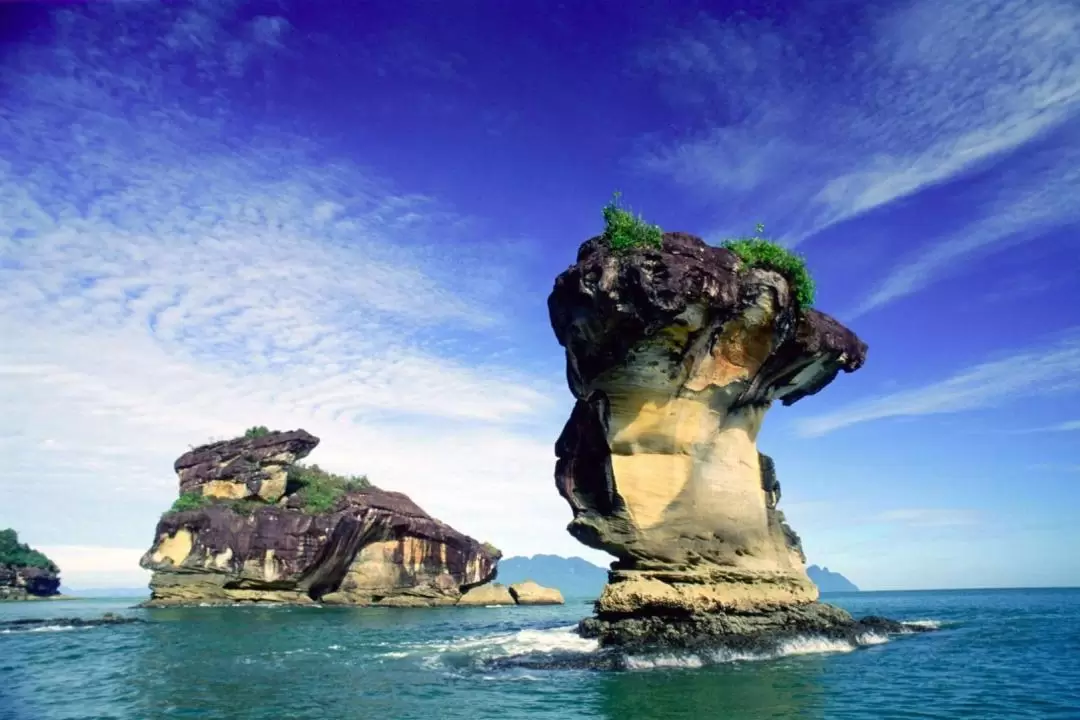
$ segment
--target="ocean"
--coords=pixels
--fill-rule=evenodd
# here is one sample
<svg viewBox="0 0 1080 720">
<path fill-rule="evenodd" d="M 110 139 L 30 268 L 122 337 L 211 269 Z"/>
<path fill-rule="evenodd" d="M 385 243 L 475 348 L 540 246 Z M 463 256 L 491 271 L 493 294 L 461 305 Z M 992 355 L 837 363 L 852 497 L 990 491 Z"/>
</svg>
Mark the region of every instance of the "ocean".
<svg viewBox="0 0 1080 720">
<path fill-rule="evenodd" d="M 1023 590 L 874 592 L 824 596 L 855 614 L 878 614 L 940 628 L 937 632 L 897 637 L 886 642 L 874 637 L 858 648 L 810 639 L 789 644 L 780 655 L 763 659 L 683 654 L 628 658 L 622 671 L 491 666 L 497 658 L 550 656 L 577 657 L 596 652 L 594 644 L 571 633 L 574 622 L 591 611 L 585 599 L 554 607 L 449 608 L 433 609 L 257 607 L 132 609 L 132 598 L 0 604 L 0 720 L 153 719 L 167 718 L 451 720 L 578 719 L 630 720 L 806 718 L 869 720 L 936 718 L 1080 720 L 1080 589 Z M 57 619 L 65 617 L 98 617 L 105 612 L 142 617 L 146 623 L 74 628 Z M 3 625 L 14 618 L 54 618 L 34 630 Z"/>
</svg>

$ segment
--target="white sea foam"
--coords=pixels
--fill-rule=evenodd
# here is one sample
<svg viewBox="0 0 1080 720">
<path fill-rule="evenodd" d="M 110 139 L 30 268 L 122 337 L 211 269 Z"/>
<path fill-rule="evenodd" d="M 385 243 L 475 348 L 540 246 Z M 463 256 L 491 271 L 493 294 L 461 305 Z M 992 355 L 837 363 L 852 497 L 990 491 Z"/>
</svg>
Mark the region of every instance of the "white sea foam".
<svg viewBox="0 0 1080 720">
<path fill-rule="evenodd" d="M 867 632 L 858 636 L 858 643 L 861 645 L 875 645 L 887 643 L 890 639 L 886 636 L 871 632 Z"/>
<path fill-rule="evenodd" d="M 913 628 L 934 630 L 938 629 L 942 626 L 942 622 L 938 620 L 928 619 L 916 619 L 918 620 L 903 621 L 901 624 L 905 626 Z"/>
<path fill-rule="evenodd" d="M 846 640 L 833 639 L 815 636 L 798 636 L 781 642 L 775 650 L 766 652 L 749 652 L 725 649 L 717 649 L 704 652 L 669 653 L 653 655 L 635 655 L 624 657 L 624 664 L 627 669 L 636 670 L 667 668 L 699 668 L 707 665 L 724 664 L 735 662 L 758 662 L 792 656 L 851 652 L 860 646 L 881 644 L 889 641 L 887 637 L 871 633 L 863 633 L 854 644 Z"/>
<path fill-rule="evenodd" d="M 0 634 L 18 634 L 31 633 L 54 632 L 61 632 L 82 629 L 90 626 L 56 625 L 47 625 L 43 626 L 20 628 L 8 628 L 0 630 Z"/>
<path fill-rule="evenodd" d="M 599 649 L 598 641 L 579 637 L 573 625 L 543 630 L 527 629 L 514 632 L 459 638 L 447 641 L 435 641 L 407 646 L 409 650 L 384 653 L 381 657 L 403 657 L 409 655 L 420 655 L 425 657 L 425 663 L 438 663 L 449 656 L 466 656 L 480 660 L 534 654 L 575 653 L 592 653 Z"/>
<path fill-rule="evenodd" d="M 431 643 L 426 646 L 439 652 L 464 652 L 476 651 L 477 654 L 491 657 L 520 655 L 534 653 L 549 653 L 564 652 L 587 653 L 596 651 L 599 647 L 597 640 L 583 638 L 576 633 L 574 625 L 544 630 L 526 629 L 515 632 L 459 639 L 443 643 Z"/>
<path fill-rule="evenodd" d="M 706 663 L 700 655 L 689 653 L 685 654 L 663 654 L 652 656 L 627 656 L 624 661 L 627 669 L 636 670 L 660 668 L 702 668 Z"/>
</svg>

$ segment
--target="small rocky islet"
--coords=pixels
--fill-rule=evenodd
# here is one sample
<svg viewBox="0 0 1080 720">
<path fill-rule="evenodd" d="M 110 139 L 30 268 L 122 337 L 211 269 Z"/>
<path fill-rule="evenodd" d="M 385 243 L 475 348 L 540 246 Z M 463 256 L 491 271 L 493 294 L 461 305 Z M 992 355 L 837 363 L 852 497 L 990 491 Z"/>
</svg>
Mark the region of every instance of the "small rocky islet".
<svg viewBox="0 0 1080 720">
<path fill-rule="evenodd" d="M 476 605 L 562 603 L 561 595 L 525 583 L 507 588 L 493 584 L 501 551 L 453 529 L 425 512 L 406 495 L 377 488 L 364 477 L 344 477 L 299 462 L 315 449 L 320 439 L 302 429 L 278 433 L 257 426 L 241 437 L 192 448 L 173 463 L 179 482 L 180 498 L 158 521 L 152 546 L 139 563 L 153 573 L 147 607 L 196 604 L 273 603 L 414 607 Z"/>
<path fill-rule="evenodd" d="M 60 572 L 56 564 L 43 553 L 20 542 L 16 530 L 9 528 L 0 530 L 0 600 L 25 600 L 59 598 Z"/>
<path fill-rule="evenodd" d="M 575 264 L 559 275 L 547 301 L 552 329 L 565 352 L 567 383 L 577 402 L 556 444 L 556 487 L 574 514 L 567 530 L 582 543 L 617 557 L 592 616 L 580 622 L 579 632 L 604 646 L 628 651 L 711 647 L 768 652 L 787 639 L 809 635 L 857 642 L 868 634 L 909 633 L 915 629 L 880 617 L 856 619 L 842 609 L 818 601 L 818 589 L 808 577 L 801 542 L 779 509 L 780 487 L 774 462 L 757 449 L 757 437 L 767 410 L 777 401 L 786 406 L 820 392 L 841 374 L 857 371 L 866 360 L 867 345 L 832 317 L 808 307 L 806 285 L 788 273 L 747 260 L 732 248 L 711 246 L 689 233 L 662 233 L 656 228 L 656 240 L 620 248 L 606 235 L 582 243 Z"/>
</svg>

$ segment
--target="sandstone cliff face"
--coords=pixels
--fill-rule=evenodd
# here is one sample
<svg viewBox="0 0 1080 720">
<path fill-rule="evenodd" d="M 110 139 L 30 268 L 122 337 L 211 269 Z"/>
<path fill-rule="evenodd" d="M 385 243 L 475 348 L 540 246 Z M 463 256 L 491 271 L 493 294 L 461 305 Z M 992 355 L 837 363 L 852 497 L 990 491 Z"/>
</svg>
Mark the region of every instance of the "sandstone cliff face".
<svg viewBox="0 0 1080 720">
<path fill-rule="evenodd" d="M 552 327 L 566 354 L 568 384 L 577 401 L 556 446 L 556 483 L 575 515 L 568 530 L 582 542 L 618 557 L 597 607 L 599 617 L 761 611 L 815 601 L 818 592 L 806 575 L 801 547 L 776 506 L 781 494 L 772 461 L 758 452 L 756 441 L 765 413 L 775 400 L 787 405 L 820 391 L 842 371 L 853 372 L 864 363 L 867 346 L 832 318 L 814 310 L 798 311 L 787 281 L 775 272 L 742 268 L 736 255 L 687 234 L 667 233 L 662 248 L 615 255 L 599 237 L 582 244 L 575 264 L 558 277 L 548 301 Z"/>
<path fill-rule="evenodd" d="M 421 606 L 456 603 L 466 589 L 489 581 L 494 575 L 499 555 L 477 541 L 432 518 L 405 495 L 369 487 L 344 489 L 326 511 L 310 512 L 286 481 L 291 463 L 313 450 L 319 439 L 301 430 L 204 446 L 185 454 L 176 463 L 182 492 L 207 495 L 204 506 L 163 515 L 157 526 L 154 543 L 139 564 L 153 571 L 151 605 L 256 601 Z"/>
</svg>

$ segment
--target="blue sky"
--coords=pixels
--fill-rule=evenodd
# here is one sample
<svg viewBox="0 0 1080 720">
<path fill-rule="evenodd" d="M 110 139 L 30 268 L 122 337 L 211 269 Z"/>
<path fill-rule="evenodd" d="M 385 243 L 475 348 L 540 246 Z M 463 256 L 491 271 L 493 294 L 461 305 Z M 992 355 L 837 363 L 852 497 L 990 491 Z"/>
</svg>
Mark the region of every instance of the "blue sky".
<svg viewBox="0 0 1080 720">
<path fill-rule="evenodd" d="M 564 533 L 570 512 L 554 490 L 552 445 L 572 404 L 544 304 L 555 275 L 571 263 L 578 243 L 601 230 L 600 208 L 616 188 L 653 222 L 718 241 L 764 222 L 769 233 L 805 254 L 818 283 L 818 306 L 852 326 L 871 345 L 867 366 L 793 407 L 772 409 L 758 445 L 776 458 L 787 516 L 802 535 L 811 561 L 843 572 L 866 589 L 1078 584 L 1076 508 L 1080 503 L 1080 304 L 1075 299 L 1080 241 L 1080 8 L 1068 0 L 915 2 L 709 3 L 457 3 L 452 11 L 421 2 L 129 2 L 0 6 L 0 385 L 4 501 L 0 519 L 59 560 L 69 586 L 139 584 L 145 577 L 135 564 L 177 488 L 170 462 L 189 446 L 257 424 L 305 428 L 324 439 L 310 460 L 408 493 L 434 515 L 513 554 L 552 552 L 603 560 Z"/>
</svg>

